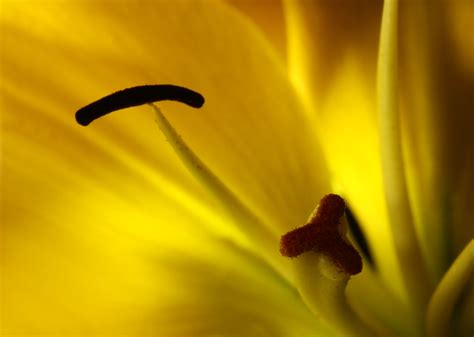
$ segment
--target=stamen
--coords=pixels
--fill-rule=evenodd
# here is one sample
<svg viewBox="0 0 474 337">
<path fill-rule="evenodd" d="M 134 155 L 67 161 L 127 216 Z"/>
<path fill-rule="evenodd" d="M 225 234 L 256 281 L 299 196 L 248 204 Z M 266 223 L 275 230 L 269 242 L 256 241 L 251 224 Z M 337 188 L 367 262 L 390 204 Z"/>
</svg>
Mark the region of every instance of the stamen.
<svg viewBox="0 0 474 337">
<path fill-rule="evenodd" d="M 103 116 L 113 111 L 143 104 L 149 104 L 155 112 L 159 127 L 182 162 L 197 179 L 203 184 L 230 215 L 230 219 L 235 220 L 238 227 L 249 240 L 254 243 L 255 253 L 259 254 L 271 264 L 274 269 L 287 279 L 291 279 L 288 270 L 274 248 L 274 240 L 268 238 L 277 238 L 278 234 L 272 230 L 271 226 L 260 218 L 231 191 L 188 146 L 159 109 L 152 103 L 156 101 L 167 100 L 177 101 L 199 109 L 204 103 L 203 95 L 189 89 L 173 85 L 144 85 L 119 91 L 90 104 L 76 112 L 76 119 L 78 123 L 85 126 L 94 120 Z"/>
<path fill-rule="evenodd" d="M 195 108 L 200 108 L 204 103 L 204 99 L 202 95 L 189 89 L 183 87 L 172 85 L 144 85 L 125 89 L 114 93 L 104 97 L 80 109 L 76 113 L 76 121 L 81 125 L 86 126 L 96 119 L 101 117 L 113 111 L 163 100 L 169 100 L 181 102 Z"/>
<path fill-rule="evenodd" d="M 312 312 L 337 329 L 338 335 L 357 336 L 375 336 L 373 330 L 360 319 L 350 306 L 345 295 L 345 290 L 350 277 L 360 272 L 362 268 L 362 261 L 360 255 L 349 242 L 346 237 L 346 226 L 344 214 L 345 210 L 345 202 L 339 195 L 329 194 L 322 199 L 314 217 L 310 218 L 309 223 L 282 236 L 280 250 L 282 255 L 290 257 L 300 256 L 292 260 L 298 289 L 302 298 Z"/>
<path fill-rule="evenodd" d="M 321 200 L 315 216 L 304 226 L 296 229 L 282 236 L 280 243 L 280 251 L 283 256 L 294 257 L 311 250 L 321 253 L 331 258 L 335 265 L 349 275 L 354 275 L 358 273 L 362 270 L 362 260 L 358 252 L 347 242 L 340 229 L 341 219 L 344 216 L 345 204 L 344 200 L 339 196 L 334 194 L 329 194 Z"/>
</svg>

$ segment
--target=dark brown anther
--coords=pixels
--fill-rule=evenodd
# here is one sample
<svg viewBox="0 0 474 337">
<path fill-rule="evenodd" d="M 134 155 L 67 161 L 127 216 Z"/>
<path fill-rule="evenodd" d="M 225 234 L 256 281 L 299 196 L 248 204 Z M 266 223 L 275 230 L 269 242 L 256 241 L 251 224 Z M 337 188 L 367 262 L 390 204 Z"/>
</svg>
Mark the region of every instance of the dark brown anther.
<svg viewBox="0 0 474 337">
<path fill-rule="evenodd" d="M 339 231 L 338 227 L 345 210 L 345 202 L 340 196 L 333 194 L 329 194 L 322 198 L 315 216 L 311 219 L 309 223 L 301 227 L 287 233 L 281 237 L 280 246 L 280 251 L 283 256 L 294 257 L 311 250 L 324 254 L 331 258 L 334 264 L 339 268 L 348 274 L 353 275 L 359 273 L 362 269 L 362 261 L 359 254 L 352 245 L 345 240 Z"/>
<path fill-rule="evenodd" d="M 204 103 L 204 97 L 200 94 L 192 90 L 182 87 L 174 85 L 165 84 L 163 85 L 143 85 L 125 89 L 106 96 L 78 110 L 75 116 L 77 122 L 81 125 L 86 126 L 96 119 L 101 117 L 113 111 L 163 100 L 169 100 L 183 103 L 195 108 L 200 108 Z"/>
</svg>

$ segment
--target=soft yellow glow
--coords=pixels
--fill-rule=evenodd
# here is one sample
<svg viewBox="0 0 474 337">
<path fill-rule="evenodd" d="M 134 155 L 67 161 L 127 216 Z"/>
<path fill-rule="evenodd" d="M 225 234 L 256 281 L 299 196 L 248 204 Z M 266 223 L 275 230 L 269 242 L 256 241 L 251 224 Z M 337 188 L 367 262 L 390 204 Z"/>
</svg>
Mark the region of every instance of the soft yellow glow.
<svg viewBox="0 0 474 337">
<path fill-rule="evenodd" d="M 188 86 L 203 93 L 207 100 L 205 108 L 197 112 L 171 104 L 162 104 L 180 133 L 232 189 L 243 200 L 277 232 L 305 218 L 326 185 L 324 167 L 309 136 L 311 130 L 301 113 L 300 104 L 293 93 L 282 66 L 268 44 L 249 21 L 221 2 L 207 1 L 105 2 L 2 2 L 2 45 L 8 52 L 2 58 L 2 107 L 2 194 L 9 197 L 2 199 L 2 321 L 1 334 L 85 335 L 98 334 L 137 336 L 191 336 L 196 334 L 253 335 L 271 331 L 287 336 L 319 336 L 318 322 L 301 302 L 294 288 L 248 250 L 250 244 L 210 196 L 185 169 L 156 126 L 148 107 L 119 112 L 86 128 L 75 125 L 73 113 L 83 104 L 121 88 L 150 83 L 174 83 Z M 278 253 L 277 236 L 268 240 Z"/>
<path fill-rule="evenodd" d="M 421 337 L 420 322 L 405 305 L 413 299 L 405 295 L 387 214 L 376 102 L 376 67 L 382 2 L 288 0 L 284 7 L 288 32 L 288 68 L 282 61 L 282 36 L 266 40 L 259 27 L 267 34 L 281 33 L 284 21 L 273 27 L 270 19 L 257 25 L 263 8 L 255 11 L 251 0 L 237 11 L 221 0 L 113 1 L 2 0 L 0 12 L 1 65 L 1 232 L 0 335 L 87 336 L 235 336 L 326 337 L 334 330 L 313 314 L 299 296 L 323 295 L 340 300 L 341 306 L 329 308 L 333 325 L 352 323 L 341 285 L 327 282 L 315 287 L 308 277 L 304 289 L 281 275 L 291 271 L 278 256 L 278 235 L 303 223 L 322 195 L 333 192 L 343 195 L 365 231 L 377 268 L 368 266 L 348 284 L 347 299 L 358 315 L 381 335 Z M 410 195 L 400 200 L 412 206 L 434 282 L 441 278 L 452 259 L 472 236 L 473 193 L 474 143 L 472 104 L 472 42 L 467 38 L 470 4 L 421 1 L 400 3 L 400 79 L 403 89 L 398 98 L 390 89 L 392 103 L 400 103 L 402 144 L 406 170 Z M 184 166 L 155 125 L 149 106 L 117 112 L 85 128 L 75 125 L 73 114 L 82 105 L 124 87 L 156 83 L 172 83 L 190 87 L 207 97 L 203 109 L 195 111 L 170 102 L 159 103 L 170 123 L 196 154 L 241 202 L 269 228 L 253 242 L 243 232 L 255 230 L 250 222 L 226 213 Z M 468 313 L 474 302 L 473 290 L 459 312 L 462 332 L 469 330 Z M 448 281 L 448 295 L 440 302 L 449 303 L 461 289 L 457 282 Z M 260 250 L 273 257 L 282 270 L 279 274 L 255 252 Z M 319 258 L 311 254 L 299 265 L 311 273 Z M 421 278 L 413 277 L 416 288 L 426 285 Z M 440 313 L 434 296 L 431 312 Z M 402 225 L 398 227 L 401 238 L 407 235 Z M 412 262 L 405 256 L 400 263 Z"/>
<path fill-rule="evenodd" d="M 449 22 L 448 28 L 450 29 L 451 36 L 454 43 L 456 60 L 462 67 L 463 69 L 471 74 L 474 74 L 474 45 L 467 35 L 473 30 L 474 4 L 472 1 L 467 0 L 465 1 L 456 1 L 450 2 L 446 9 Z"/>
<path fill-rule="evenodd" d="M 227 213 L 230 220 L 237 224 L 242 232 L 251 242 L 253 247 L 251 248 L 284 276 L 288 278 L 290 277 L 286 266 L 282 264 L 283 260 L 279 257 L 277 250 L 275 250 L 274 242 L 278 239 L 278 234 L 272 231 L 272 227 L 264 223 L 249 210 L 247 206 L 232 193 L 228 188 L 192 150 L 175 130 L 166 117 L 156 105 L 150 104 L 155 112 L 157 124 L 169 143 L 183 163 L 193 175 L 205 188 L 209 190 Z"/>
<path fill-rule="evenodd" d="M 422 318 L 432 286 L 429 280 L 425 263 L 421 251 L 415 227 L 414 219 L 408 194 L 408 189 L 402 151 L 399 103 L 398 58 L 398 0 L 388 0 L 384 3 L 379 51 L 379 58 L 377 66 L 377 96 L 380 138 L 381 147 L 384 189 L 397 256 L 401 268 L 404 285 L 409 297 L 409 304 L 419 322 Z"/>
</svg>

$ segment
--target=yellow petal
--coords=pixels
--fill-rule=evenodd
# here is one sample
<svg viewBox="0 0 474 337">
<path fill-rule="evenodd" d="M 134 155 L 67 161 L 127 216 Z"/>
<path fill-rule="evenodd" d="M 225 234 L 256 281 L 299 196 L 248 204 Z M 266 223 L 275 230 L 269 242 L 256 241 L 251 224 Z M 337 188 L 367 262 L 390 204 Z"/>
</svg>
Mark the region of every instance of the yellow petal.
<svg viewBox="0 0 474 337">
<path fill-rule="evenodd" d="M 464 304 L 462 300 L 463 295 L 467 295 L 473 279 L 474 271 L 474 240 L 471 239 L 450 267 L 437 286 L 430 300 L 426 316 L 426 328 L 428 336 L 441 337 L 446 335 L 455 329 L 453 325 L 461 318 L 461 323 L 464 315 L 464 312 L 455 312 L 455 307 L 457 303 Z"/>
<path fill-rule="evenodd" d="M 121 333 L 140 336 L 164 332 L 165 336 L 211 333 L 236 335 L 261 333 L 256 326 L 290 335 L 310 335 L 308 328 L 319 330 L 296 297 L 293 289 L 261 265 L 257 268 L 247 264 L 249 258 L 228 253 L 216 243 L 224 237 L 245 247 L 249 245 L 219 213 L 205 191 L 192 178 L 157 131 L 151 114 L 146 107 L 118 113 L 85 129 L 74 124 L 73 113 L 77 108 L 103 95 L 122 88 L 145 83 L 174 83 L 188 86 L 203 93 L 209 102 L 201 112 L 169 104 L 162 104 L 185 139 L 250 206 L 276 228 L 290 227 L 303 222 L 324 188 L 324 171 L 319 169 L 317 148 L 282 68 L 262 38 L 255 35 L 253 26 L 222 4 L 210 1 L 194 2 L 18 2 L 2 2 L 2 44 L 6 52 L 2 60 L 2 118 L 2 192 L 9 197 L 2 199 L 2 241 L 2 271 L 6 276 L 2 286 L 2 312 L 7 322 L 2 333 L 30 334 L 34 333 L 75 335 Z M 241 316 L 256 323 L 247 326 L 234 319 Z M 196 319 L 190 327 L 179 321 L 181 317 Z M 226 280 L 220 289 L 214 273 Z M 171 322 L 170 331 L 159 325 Z M 234 303 L 229 315 L 223 310 Z M 200 283 L 192 285 L 193 275 Z M 213 299 L 206 303 L 206 293 Z"/>
<path fill-rule="evenodd" d="M 69 3 L 65 7 L 55 2 L 9 9 L 5 24 L 7 36 L 6 49 L 10 51 L 5 59 L 10 65 L 6 76 L 8 89 L 16 95 L 36 100 L 47 98 L 58 103 L 64 99 L 63 111 L 73 111 L 85 103 L 118 89 L 144 83 L 172 83 L 184 85 L 201 92 L 207 99 L 205 107 L 199 111 L 163 104 L 163 112 L 173 109 L 169 119 L 183 137 L 203 159 L 237 194 L 256 213 L 280 231 L 302 224 L 325 190 L 325 172 L 309 126 L 287 80 L 283 67 L 260 34 L 255 34 L 255 26 L 223 4 L 211 1 L 197 2 L 179 1 L 172 4 L 165 2 L 139 2 L 122 7 L 120 3 L 101 2 Z M 105 123 L 127 126 L 127 132 L 134 133 L 137 146 L 146 147 L 148 153 L 152 153 L 149 138 L 143 135 L 145 117 L 131 117 L 124 111 L 97 123 L 94 130 L 104 127 Z M 122 136 L 115 134 L 114 142 Z"/>
<path fill-rule="evenodd" d="M 119 335 L 192 336 L 212 333 L 216 334 L 253 335 L 256 329 L 275 330 L 283 336 L 292 335 L 319 329 L 292 289 L 254 256 L 203 231 L 204 223 L 158 193 L 152 197 L 163 208 L 155 218 L 146 208 L 137 207 L 132 202 L 118 200 L 117 196 L 94 185 L 81 184 L 82 190 L 69 181 L 65 191 L 55 184 L 51 186 L 28 175 L 6 187 L 7 193 L 26 184 L 45 201 L 47 205 L 19 205 L 7 201 L 2 223 L 10 225 L 2 230 L 2 335 L 39 335 L 50 336 Z M 92 203 L 91 193 L 100 199 L 100 203 Z M 274 316 L 280 318 L 278 322 L 273 321 Z"/>
<path fill-rule="evenodd" d="M 469 0 L 463 0 L 459 1 L 450 1 L 445 8 L 447 16 L 446 21 L 446 27 L 449 32 L 449 39 L 454 50 L 453 53 L 457 64 L 464 70 L 468 72 L 472 76 L 474 73 L 474 42 L 473 44 L 469 33 L 474 29 L 474 3 Z"/>
<path fill-rule="evenodd" d="M 453 259 L 467 243 L 473 234 L 473 229 L 466 221 L 472 213 L 474 198 L 472 193 L 474 158 L 472 125 L 474 125 L 474 116 L 470 112 L 474 104 L 472 89 L 474 81 L 473 73 L 466 70 L 464 48 L 459 48 L 459 35 L 456 39 L 450 34 L 455 26 L 451 15 L 453 9 L 465 7 L 466 15 L 472 15 L 472 6 L 463 1 L 445 2 L 418 1 L 416 2 L 401 2 L 400 27 L 401 66 L 404 71 L 400 75 L 401 100 L 404 122 L 407 171 L 420 234 L 433 279 L 437 282 L 444 273 Z M 473 44 L 469 32 L 464 31 L 464 44 Z"/>
<path fill-rule="evenodd" d="M 281 0 L 261 0 L 257 1 L 247 0 L 226 0 L 230 4 L 241 11 L 259 27 L 266 37 L 272 44 L 277 53 L 282 60 L 286 60 L 286 42 L 285 25 L 283 9 L 283 5 Z"/>
</svg>

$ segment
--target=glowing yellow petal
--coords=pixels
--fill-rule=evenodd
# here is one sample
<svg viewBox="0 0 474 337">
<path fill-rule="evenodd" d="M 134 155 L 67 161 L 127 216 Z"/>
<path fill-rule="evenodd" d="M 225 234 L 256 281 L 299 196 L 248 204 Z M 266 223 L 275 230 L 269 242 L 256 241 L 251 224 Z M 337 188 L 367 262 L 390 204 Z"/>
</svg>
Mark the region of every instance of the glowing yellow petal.
<svg viewBox="0 0 474 337">
<path fill-rule="evenodd" d="M 73 112 L 88 102 L 118 89 L 145 83 L 174 83 L 188 86 L 203 93 L 207 99 L 206 107 L 198 112 L 165 103 L 175 126 L 196 150 L 237 193 L 275 228 L 291 227 L 305 218 L 324 188 L 324 171 L 318 168 L 319 156 L 308 127 L 281 66 L 251 24 L 222 4 L 210 1 L 194 2 L 23 2 L 2 2 L 2 46 L 6 52 L 2 58 L 2 192 L 9 197 L 2 199 L 2 290 L 2 314 L 7 322 L 1 333 L 29 334 L 33 333 L 79 335 L 95 333 L 136 335 L 155 334 L 191 336 L 201 332 L 230 335 L 252 334 L 260 326 L 287 335 L 311 335 L 308 329 L 318 330 L 290 287 L 260 264 L 256 269 L 246 264 L 247 256 L 236 263 L 217 242 L 225 238 L 244 247 L 249 245 L 220 213 L 201 186 L 195 182 L 157 131 L 152 115 L 146 107 L 115 114 L 87 129 L 74 125 Z M 177 278 L 189 287 L 195 272 L 203 282 L 188 290 L 176 287 Z M 188 331 L 178 318 L 187 305 L 188 314 L 182 316 L 197 319 Z M 255 324 L 246 326 L 233 319 L 249 311 Z M 210 270 L 222 277 L 232 276 L 221 289 Z M 271 321 L 272 317 L 288 317 L 288 323 Z M 208 303 L 204 296 L 212 289 L 217 291 Z M 162 330 L 161 324 L 172 320 L 171 330 Z M 176 270 L 162 263 L 170 258 Z M 284 311 L 270 314 L 277 307 Z M 213 261 L 210 268 L 204 261 Z"/>
<path fill-rule="evenodd" d="M 379 56 L 377 67 L 377 93 L 381 155 L 385 193 L 390 219 L 390 223 L 405 288 L 408 295 L 410 309 L 418 322 L 422 320 L 428 299 L 433 286 L 429 281 L 427 270 L 417 235 L 412 209 L 408 195 L 408 188 L 403 157 L 399 107 L 398 54 L 398 0 L 387 0 L 384 5 L 380 37 Z"/>
<path fill-rule="evenodd" d="M 212 171 L 200 159 L 189 147 L 169 122 L 165 115 L 154 104 L 150 104 L 155 112 L 157 124 L 169 143 L 183 163 L 198 181 L 205 185 L 225 211 L 228 218 L 237 224 L 243 235 L 248 238 L 256 252 L 261 256 L 277 270 L 287 279 L 291 279 L 287 265 L 275 248 L 274 239 L 279 233 L 272 232 L 265 224 L 244 206 L 242 203 Z"/>
<path fill-rule="evenodd" d="M 447 13 L 446 27 L 450 34 L 450 38 L 452 45 L 455 49 L 453 55 L 456 59 L 456 63 L 472 75 L 474 75 L 474 45 L 470 36 L 469 32 L 473 31 L 474 27 L 474 2 L 467 0 L 463 0 L 459 1 L 451 1 L 445 4 L 446 15 Z"/>
<path fill-rule="evenodd" d="M 456 303 L 459 303 L 461 294 L 469 287 L 469 282 L 472 282 L 474 273 L 474 240 L 471 239 L 468 244 L 450 267 L 436 288 L 430 300 L 426 317 L 426 325 L 427 335 L 431 337 L 442 337 L 447 335 L 454 330 L 453 323 L 457 320 L 457 316 L 454 312 Z"/>
<path fill-rule="evenodd" d="M 320 154 L 313 139 L 312 130 L 305 119 L 282 66 L 266 41 L 256 31 L 254 25 L 220 2 L 209 1 L 197 2 L 179 1 L 171 3 L 163 1 L 157 3 L 139 2 L 122 6 L 116 3 L 100 2 L 68 3 L 66 7 L 54 2 L 8 9 L 5 21 L 7 39 L 6 50 L 10 50 L 5 60 L 11 64 L 6 75 L 13 80 L 7 82 L 8 89 L 20 96 L 38 100 L 45 97 L 59 101 L 65 99 L 65 111 L 72 111 L 88 102 L 117 89 L 145 83 L 173 83 L 187 86 L 200 92 L 207 98 L 205 106 L 200 112 L 174 106 L 170 121 L 198 154 L 257 214 L 282 231 L 303 222 L 321 195 L 329 189 L 323 184 L 326 178 Z M 103 123 L 127 125 L 131 131 L 141 135 L 144 126 L 138 120 L 132 126 L 127 113 L 120 113 L 98 123 L 96 129 L 104 127 Z M 145 146 L 151 142 L 142 135 L 135 143 Z M 46 45 L 48 58 L 42 57 Z"/>
<path fill-rule="evenodd" d="M 230 4 L 241 11 L 255 23 L 262 31 L 272 44 L 280 57 L 284 60 L 286 59 L 286 43 L 285 26 L 282 0 L 261 0 L 257 1 L 247 0 L 225 0 Z"/>
<path fill-rule="evenodd" d="M 160 278 L 162 267 L 155 259 L 164 254 L 199 256 L 208 249 L 214 249 L 217 256 L 221 256 L 221 250 L 208 242 L 208 236 L 233 237 L 226 230 L 228 225 L 211 212 L 208 205 L 202 204 L 162 177 L 151 174 L 144 177 L 139 169 L 134 169 L 133 162 L 125 163 L 110 154 L 89 148 L 86 154 L 72 134 L 60 135 L 66 130 L 58 126 L 52 129 L 51 124 L 38 122 L 38 133 L 30 132 L 31 138 L 23 137 L 18 127 L 14 135 L 8 128 L 11 124 L 5 124 L 2 168 L 3 176 L 2 192 L 9 197 L 2 200 L 2 324 L 2 333 L 57 333 L 66 332 L 79 334 L 83 331 L 139 331 L 153 328 L 155 323 L 152 316 L 160 296 L 156 293 L 161 289 L 167 289 L 172 286 Z M 50 134 L 58 137 L 60 146 L 50 142 L 48 149 L 42 143 Z M 70 153 L 60 153 L 63 148 L 69 148 Z M 218 260 L 222 266 L 227 262 Z M 85 140 L 81 144 L 87 149 Z"/>
<path fill-rule="evenodd" d="M 460 35 L 455 38 L 450 34 L 457 25 L 465 21 L 464 16 L 473 16 L 473 1 L 423 1 L 409 2 L 401 2 L 400 13 L 400 49 L 402 71 L 400 75 L 401 104 L 404 132 L 404 146 L 412 203 L 416 212 L 418 229 L 433 280 L 438 282 L 448 266 L 473 235 L 473 228 L 464 221 L 471 215 L 474 204 L 474 197 L 472 193 L 474 160 L 474 137 L 471 129 L 474 124 L 474 115 L 470 112 L 474 104 L 472 89 L 474 82 L 474 73 L 466 70 L 465 59 L 469 54 L 465 48 L 472 48 L 472 39 L 468 31 L 464 31 L 464 44 L 471 47 L 461 48 Z M 451 16 L 454 12 L 458 13 L 459 23 Z M 465 13 L 461 15 L 459 8 L 464 8 Z"/>
<path fill-rule="evenodd" d="M 284 336 L 319 330 L 292 289 L 254 256 L 202 230 L 206 225 L 159 193 L 143 196 L 145 200 L 151 197 L 163 208 L 157 216 L 126 201 L 117 200 L 117 196 L 101 189 L 97 185 L 81 184 L 82 190 L 68 180 L 69 193 L 63 191 L 53 182 L 51 186 L 28 175 L 7 185 L 7 193 L 26 184 L 48 204 L 23 205 L 7 202 L 3 223 L 12 224 L 2 230 L 2 329 L 2 335 L 34 335 L 53 336 L 114 335 L 141 336 L 151 334 L 157 336 L 191 336 L 214 333 L 218 334 L 253 335 L 254 329 L 275 330 Z M 100 198 L 100 203 L 93 204 L 94 199 L 83 196 L 80 192 Z M 271 321 L 273 317 L 281 317 L 278 322 Z M 57 206 L 53 214 L 51 207 L 52 203 Z M 68 178 L 53 170 L 61 178 Z"/>
</svg>

